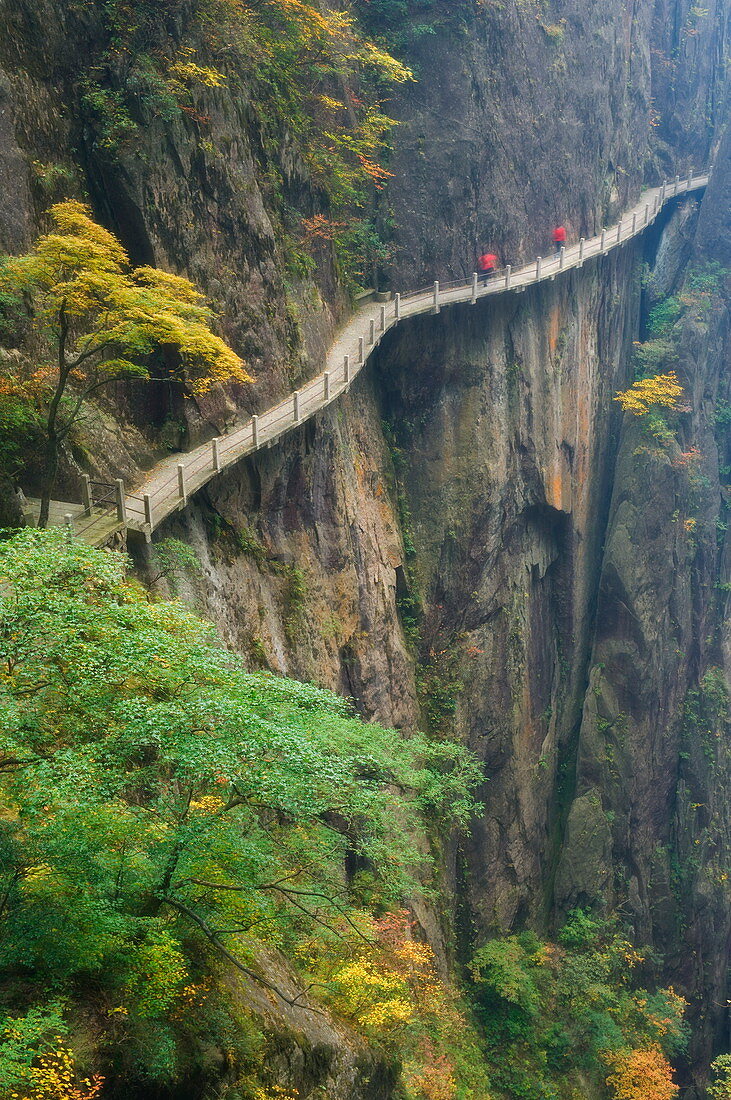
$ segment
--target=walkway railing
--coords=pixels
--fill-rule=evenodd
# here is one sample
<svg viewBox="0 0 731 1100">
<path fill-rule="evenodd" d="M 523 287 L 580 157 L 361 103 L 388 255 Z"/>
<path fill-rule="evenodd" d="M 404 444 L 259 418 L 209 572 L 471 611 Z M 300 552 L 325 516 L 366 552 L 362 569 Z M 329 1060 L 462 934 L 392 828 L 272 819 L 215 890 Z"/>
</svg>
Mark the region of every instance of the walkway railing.
<svg viewBox="0 0 731 1100">
<path fill-rule="evenodd" d="M 149 537 L 157 526 L 213 478 L 245 456 L 277 442 L 281 436 L 299 426 L 346 391 L 386 332 L 405 318 L 426 313 L 439 313 L 442 308 L 457 304 L 474 303 L 485 297 L 511 292 L 519 293 L 541 281 L 552 280 L 565 271 L 582 267 L 586 261 L 605 254 L 643 232 L 651 224 L 667 201 L 706 187 L 711 168 L 705 174 L 665 181 L 662 186 L 645 192 L 636 206 L 621 217 L 619 223 L 550 256 L 542 256 L 514 271 L 509 265 L 494 274 L 483 284 L 474 273 L 470 279 L 440 282 L 405 295 L 395 294 L 388 303 L 370 303 L 355 314 L 337 336 L 327 355 L 326 370 L 265 412 L 256 415 L 224 437 L 218 437 L 188 453 L 172 456 L 158 464 L 134 493 L 124 493 L 121 479 L 112 486 L 119 524 L 141 531 Z"/>
</svg>

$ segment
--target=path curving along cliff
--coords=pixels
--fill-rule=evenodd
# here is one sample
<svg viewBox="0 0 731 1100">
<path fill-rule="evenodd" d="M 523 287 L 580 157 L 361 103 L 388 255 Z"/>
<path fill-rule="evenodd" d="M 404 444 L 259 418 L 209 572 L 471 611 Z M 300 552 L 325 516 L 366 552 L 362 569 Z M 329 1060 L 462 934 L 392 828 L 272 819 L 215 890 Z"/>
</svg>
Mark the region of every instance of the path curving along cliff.
<svg viewBox="0 0 731 1100">
<path fill-rule="evenodd" d="M 481 286 L 475 274 L 470 282 L 435 283 L 432 287 L 404 296 L 396 294 L 386 303 L 368 303 L 354 314 L 340 332 L 327 353 L 326 369 L 280 402 L 230 432 L 184 454 L 176 453 L 155 465 L 140 485 L 128 493 L 121 482 L 107 488 L 107 501 L 96 506 L 87 485 L 86 500 L 82 506 L 53 501 L 51 523 L 66 523 L 77 535 L 93 545 L 104 545 L 114 533 L 127 529 L 140 532 L 149 540 L 155 528 L 174 512 L 186 506 L 188 499 L 224 470 L 257 450 L 274 445 L 283 435 L 295 429 L 347 391 L 386 332 L 403 319 L 458 304 L 472 303 L 497 294 L 520 293 L 530 286 L 558 276 L 616 248 L 642 233 L 654 222 L 665 203 L 706 187 L 710 176 L 711 168 L 705 173 L 671 181 L 644 192 L 639 202 L 621 217 L 618 223 L 590 239 L 584 239 L 552 256 L 540 257 L 516 270 L 506 267 Z M 110 496 L 117 496 L 114 508 L 108 506 Z"/>
</svg>

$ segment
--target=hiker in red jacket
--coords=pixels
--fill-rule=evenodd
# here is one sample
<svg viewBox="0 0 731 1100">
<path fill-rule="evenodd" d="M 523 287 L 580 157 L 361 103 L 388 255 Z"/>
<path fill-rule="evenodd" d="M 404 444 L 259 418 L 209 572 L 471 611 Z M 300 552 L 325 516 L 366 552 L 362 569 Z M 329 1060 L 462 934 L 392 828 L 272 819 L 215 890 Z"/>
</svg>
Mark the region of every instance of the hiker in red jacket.
<svg viewBox="0 0 731 1100">
<path fill-rule="evenodd" d="M 478 264 L 481 279 L 485 286 L 488 280 L 495 272 L 497 267 L 498 259 L 497 255 L 489 252 L 485 252 L 479 257 Z"/>
<path fill-rule="evenodd" d="M 567 238 L 567 232 L 564 226 L 561 225 L 555 228 L 553 232 L 553 240 L 556 254 L 560 254 L 561 248 L 565 246 Z"/>
</svg>

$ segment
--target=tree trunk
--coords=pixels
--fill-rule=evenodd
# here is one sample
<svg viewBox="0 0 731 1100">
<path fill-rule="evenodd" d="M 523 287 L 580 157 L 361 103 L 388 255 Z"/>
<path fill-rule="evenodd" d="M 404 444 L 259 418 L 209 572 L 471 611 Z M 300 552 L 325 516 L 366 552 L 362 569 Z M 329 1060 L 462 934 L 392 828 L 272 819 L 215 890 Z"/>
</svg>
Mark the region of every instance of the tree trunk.
<svg viewBox="0 0 731 1100">
<path fill-rule="evenodd" d="M 58 469 L 59 441 L 54 431 L 47 425 L 46 459 L 38 522 L 38 528 L 45 529 L 48 525 L 50 506 Z"/>
<path fill-rule="evenodd" d="M 71 368 L 67 364 L 65 352 L 68 324 L 65 312 L 65 301 L 59 309 L 58 362 L 59 377 L 54 395 L 50 403 L 46 426 L 47 441 L 46 448 L 46 466 L 41 495 L 38 528 L 45 529 L 48 525 L 51 499 L 57 475 L 60 443 L 57 427 L 58 412 Z"/>
</svg>

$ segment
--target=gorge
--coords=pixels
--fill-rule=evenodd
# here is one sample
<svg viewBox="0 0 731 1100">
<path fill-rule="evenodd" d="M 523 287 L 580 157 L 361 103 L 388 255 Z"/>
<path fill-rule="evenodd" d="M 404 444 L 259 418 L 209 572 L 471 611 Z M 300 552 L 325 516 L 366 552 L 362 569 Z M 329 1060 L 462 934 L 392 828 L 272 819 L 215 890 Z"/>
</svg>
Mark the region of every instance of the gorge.
<svg viewBox="0 0 731 1100">
<path fill-rule="evenodd" d="M 346 7 L 359 35 L 412 71 L 390 83 L 381 60 L 373 103 L 396 120 L 376 158 L 364 150 L 355 101 L 374 96 L 366 60 L 345 74 L 315 37 L 330 5 L 119 2 L 4 0 L 0 33 L 0 249 L 15 257 L 48 230 L 48 206 L 79 198 L 124 247 L 131 261 L 189 277 L 215 306 L 218 330 L 255 379 L 186 397 L 158 364 L 149 380 L 121 380 L 96 396 L 62 452 L 56 497 L 81 501 L 82 478 L 138 485 L 159 461 L 174 472 L 182 456 L 308 386 L 351 313 L 354 284 L 386 297 L 438 281 L 466 286 L 464 303 L 402 319 L 380 341 L 346 391 L 299 427 L 219 474 L 156 526 L 151 544 L 131 536 L 126 547 L 155 607 L 174 597 L 214 624 L 218 640 L 254 675 L 271 673 L 346 696 L 367 730 L 393 726 L 406 746 L 418 729 L 435 745 L 465 746 L 480 766 L 470 824 L 413 824 L 415 846 L 435 864 L 386 899 L 348 822 L 342 872 L 353 907 L 372 913 L 395 974 L 406 951 L 429 950 L 408 972 L 411 983 L 439 982 L 433 998 L 454 1031 L 393 1048 L 342 989 L 305 957 L 316 938 L 304 925 L 260 941 L 246 964 L 254 978 L 193 953 L 186 986 L 170 962 L 161 979 L 182 991 L 160 1009 L 178 1053 L 135 1061 L 123 1014 L 152 1035 L 162 1025 L 125 978 L 130 1004 L 81 967 L 45 991 L 63 1017 L 83 1080 L 65 1092 L 0 1082 L 24 1100 L 80 1096 L 300 1098 L 672 1098 L 661 1069 L 626 1070 L 627 1050 L 656 1053 L 677 1026 L 668 988 L 687 1000 L 685 1041 L 664 1049 L 683 1097 L 729 1096 L 711 1061 L 728 1053 L 728 962 L 731 943 L 729 784 L 729 279 L 731 232 L 727 65 L 731 9 L 726 1 L 466 0 L 361 0 Z M 648 229 L 589 263 L 515 293 L 469 299 L 476 256 L 489 243 L 514 272 L 548 249 L 552 226 L 565 224 L 573 247 L 642 202 L 641 190 L 713 164 L 706 188 L 667 203 Z M 3 525 L 20 525 L 15 489 L 38 496 L 43 440 L 0 408 Z M 29 378 L 50 353 L 18 305 L 2 297 L 2 378 Z M 376 186 L 348 209 L 322 166 L 330 146 L 383 166 Z M 675 408 L 637 417 L 614 400 L 636 381 L 675 373 L 684 393 Z M 22 953 L 3 961 L 2 1020 L 22 1019 L 32 1053 L 28 987 L 39 965 Z M 3 793 L 4 874 L 32 892 L 39 873 L 13 870 L 18 791 Z M 183 985 L 237 1010 L 196 1040 Z M 286 719 L 315 707 L 323 736 L 341 720 L 294 686 Z M 3 653 L 7 715 L 23 714 L 23 698 Z M 54 576 L 26 545 L 17 552 L 39 570 L 38 609 Z M 373 980 L 356 942 L 348 988 Z M 292 111 L 296 99 L 327 136 L 320 146 Z M 36 838 L 31 870 L 61 857 Z M 346 968 L 335 939 L 316 949 Z M 23 580 L 3 566 L 0 595 Z M 373 733 L 375 757 L 400 751 Z M 0 916 L 22 930 L 7 894 Z M 215 854 L 202 878 L 219 877 Z M 384 1031 L 407 1026 L 392 1015 Z"/>
</svg>

